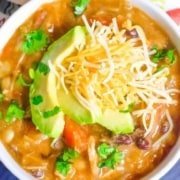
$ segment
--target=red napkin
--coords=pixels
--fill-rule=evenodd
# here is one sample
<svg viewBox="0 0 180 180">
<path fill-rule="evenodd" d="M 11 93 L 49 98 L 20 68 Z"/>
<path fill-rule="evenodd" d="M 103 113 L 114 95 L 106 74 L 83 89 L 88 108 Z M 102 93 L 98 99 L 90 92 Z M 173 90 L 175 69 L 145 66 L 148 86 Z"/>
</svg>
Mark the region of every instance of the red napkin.
<svg viewBox="0 0 180 180">
<path fill-rule="evenodd" d="M 176 8 L 178 9 L 174 9 L 167 11 L 168 15 L 179 25 L 180 25 L 180 8 Z"/>
</svg>

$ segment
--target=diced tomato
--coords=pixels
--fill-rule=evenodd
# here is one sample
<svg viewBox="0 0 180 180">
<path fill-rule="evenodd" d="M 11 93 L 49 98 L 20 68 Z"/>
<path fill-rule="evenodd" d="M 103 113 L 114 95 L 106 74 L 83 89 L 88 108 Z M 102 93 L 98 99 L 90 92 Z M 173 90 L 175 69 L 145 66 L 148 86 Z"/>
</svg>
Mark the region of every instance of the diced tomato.
<svg viewBox="0 0 180 180">
<path fill-rule="evenodd" d="M 168 15 L 179 25 L 180 25 L 180 8 L 176 8 L 178 9 L 175 9 L 167 11 Z"/>
<path fill-rule="evenodd" d="M 77 150 L 80 152 L 82 152 L 86 150 L 87 150 L 88 142 L 88 137 L 89 137 L 87 128 L 84 127 L 78 124 L 72 120 L 68 118 L 66 118 L 65 122 L 65 126 L 63 135 L 64 135 L 65 142 L 68 146 Z"/>
</svg>

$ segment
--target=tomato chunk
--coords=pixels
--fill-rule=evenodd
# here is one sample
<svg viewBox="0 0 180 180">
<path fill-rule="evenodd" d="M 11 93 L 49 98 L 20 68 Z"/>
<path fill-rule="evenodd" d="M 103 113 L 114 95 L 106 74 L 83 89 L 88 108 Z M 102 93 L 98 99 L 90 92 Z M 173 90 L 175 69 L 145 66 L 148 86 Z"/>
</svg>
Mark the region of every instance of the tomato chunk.
<svg viewBox="0 0 180 180">
<path fill-rule="evenodd" d="M 77 151 L 82 152 L 86 150 L 87 150 L 88 143 L 88 139 L 89 137 L 87 128 L 78 124 L 74 121 L 68 118 L 66 118 L 65 123 L 64 132 L 63 134 L 66 145 L 77 150 Z"/>
</svg>

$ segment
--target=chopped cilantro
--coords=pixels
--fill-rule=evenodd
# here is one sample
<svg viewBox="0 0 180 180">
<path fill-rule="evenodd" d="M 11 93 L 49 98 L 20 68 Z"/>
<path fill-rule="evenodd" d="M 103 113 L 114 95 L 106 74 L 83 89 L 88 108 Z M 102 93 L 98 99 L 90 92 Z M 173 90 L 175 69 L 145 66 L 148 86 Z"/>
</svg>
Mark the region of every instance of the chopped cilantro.
<svg viewBox="0 0 180 180">
<path fill-rule="evenodd" d="M 32 54 L 44 49 L 48 44 L 49 43 L 49 39 L 48 36 L 43 30 L 39 29 L 37 30 L 32 31 L 25 35 L 24 42 L 23 40 L 22 47 L 22 51 L 27 54 Z"/>
<path fill-rule="evenodd" d="M 34 96 L 32 99 L 32 104 L 37 105 L 38 105 L 43 102 L 43 97 L 40 95 L 36 95 L 38 96 Z"/>
<path fill-rule="evenodd" d="M 170 64 L 173 64 L 174 63 L 176 59 L 175 58 L 174 50 L 168 50 L 166 55 Z"/>
<path fill-rule="evenodd" d="M 159 50 L 154 48 L 155 51 L 156 49 L 156 53 L 152 56 L 152 60 L 154 63 L 158 63 L 166 57 L 166 50 L 165 49 Z"/>
<path fill-rule="evenodd" d="M 129 104 L 127 109 L 121 110 L 120 111 L 120 112 L 125 113 L 132 112 L 134 107 L 134 103 L 130 103 L 132 104 Z"/>
<path fill-rule="evenodd" d="M 66 149 L 63 153 L 63 154 L 58 157 L 56 161 L 56 170 L 64 176 L 66 176 L 70 170 L 72 165 L 72 161 L 75 159 L 79 156 L 79 153 L 76 151 L 72 149 Z"/>
<path fill-rule="evenodd" d="M 15 120 L 16 119 L 23 119 L 25 112 L 18 104 L 17 102 L 12 102 L 9 106 L 7 110 L 5 121 L 6 119 L 6 122 L 10 122 L 9 123 Z"/>
<path fill-rule="evenodd" d="M 167 59 L 168 61 L 168 63 L 172 64 L 174 63 L 176 59 L 175 58 L 174 50 L 172 49 L 169 50 L 165 49 L 158 49 L 156 46 L 152 48 L 152 50 L 155 51 L 155 55 L 154 53 L 151 58 L 152 62 L 157 63 L 161 62 L 163 60 Z"/>
<path fill-rule="evenodd" d="M 74 9 L 74 14 L 77 15 L 81 15 L 84 11 L 88 5 L 90 1 L 91 0 L 73 0 L 72 3 L 72 5 Z"/>
<path fill-rule="evenodd" d="M 124 155 L 121 151 L 118 151 L 117 149 L 106 159 L 101 161 L 98 165 L 99 168 L 108 167 L 106 168 L 114 169 L 118 163 L 119 164 L 121 161 L 122 159 L 123 161 Z"/>
<path fill-rule="evenodd" d="M 116 148 L 112 147 L 109 145 L 105 143 L 102 143 L 97 149 L 98 154 L 101 158 L 106 159 L 115 149 Z"/>
<path fill-rule="evenodd" d="M 110 145 L 103 143 L 104 144 L 100 144 L 97 149 L 98 154 L 101 160 L 100 161 L 98 164 L 98 167 L 101 168 L 108 167 L 106 168 L 114 169 L 118 163 L 119 164 L 124 157 L 124 156 L 123 152 L 119 151 L 117 148 L 113 147 L 110 146 Z"/>
<path fill-rule="evenodd" d="M 41 61 L 38 65 L 38 71 L 43 74 L 46 75 L 50 72 L 50 68 L 48 67 L 49 66 L 43 63 Z"/>
<path fill-rule="evenodd" d="M 76 151 L 72 149 L 69 149 L 65 150 L 62 156 L 62 159 L 65 161 L 71 161 L 79 156 L 79 153 Z"/>
<path fill-rule="evenodd" d="M 51 110 L 50 110 L 43 112 L 43 117 L 45 118 L 49 118 L 59 113 L 60 111 L 60 107 L 56 106 Z"/>
<path fill-rule="evenodd" d="M 55 167 L 57 171 L 63 175 L 64 176 L 66 176 L 70 170 L 71 168 L 71 163 L 62 161 L 61 160 L 57 160 Z"/>
<path fill-rule="evenodd" d="M 21 73 L 18 77 L 16 82 L 21 86 L 28 87 L 32 84 L 26 82 L 25 79 L 24 79 L 22 74 Z"/>
</svg>

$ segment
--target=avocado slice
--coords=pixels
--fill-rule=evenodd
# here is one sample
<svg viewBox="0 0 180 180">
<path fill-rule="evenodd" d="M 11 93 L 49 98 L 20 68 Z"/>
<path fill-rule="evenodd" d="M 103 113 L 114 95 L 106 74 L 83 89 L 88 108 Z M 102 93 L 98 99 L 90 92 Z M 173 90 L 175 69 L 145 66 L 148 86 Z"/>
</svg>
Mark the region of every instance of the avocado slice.
<svg viewBox="0 0 180 180">
<path fill-rule="evenodd" d="M 58 93 L 57 88 L 56 76 L 52 69 L 49 66 L 49 60 L 54 65 L 59 61 L 63 60 L 66 57 L 75 52 L 77 47 L 85 45 L 86 36 L 86 32 L 84 27 L 77 26 L 72 29 L 59 39 L 50 46 L 41 61 L 47 70 L 48 68 L 50 72 L 46 73 L 40 71 L 38 67 L 35 72 L 34 81 L 30 88 L 30 102 L 32 118 L 33 122 L 40 131 L 44 134 L 50 137 L 56 138 L 63 132 L 64 126 L 64 113 L 62 110 L 51 117 L 45 118 L 43 113 L 51 110 L 55 107 L 59 107 L 58 97 Z M 80 119 L 84 116 L 89 116 L 88 111 L 82 108 L 78 108 L 78 102 L 74 102 L 79 113 Z M 43 97 L 43 102 L 38 105 L 33 104 L 32 99 L 39 95 Z M 71 108 L 71 102 L 69 102 L 69 108 Z"/>
<path fill-rule="evenodd" d="M 110 109 L 106 109 L 103 113 L 102 118 L 98 123 L 111 131 L 116 134 L 125 134 L 132 133 L 134 130 L 134 126 L 133 119 L 130 113 L 121 113 L 121 112 Z"/>
<path fill-rule="evenodd" d="M 62 89 L 64 88 L 60 88 L 58 91 L 59 102 L 60 106 L 65 114 L 66 114 L 72 119 L 78 123 L 82 125 L 95 123 L 94 119 L 92 117 L 91 113 L 80 104 L 71 92 L 68 92 L 68 94 Z"/>
<path fill-rule="evenodd" d="M 34 82 L 31 86 L 30 91 L 30 101 L 32 117 L 32 121 L 41 132 L 51 137 L 56 138 L 61 134 L 64 128 L 64 114 L 68 115 L 71 118 L 78 123 L 83 125 L 86 124 L 98 123 L 111 131 L 116 134 L 120 133 L 124 134 L 133 132 L 134 128 L 133 120 L 130 113 L 123 113 L 114 110 L 108 109 L 103 112 L 100 112 L 96 118 L 85 108 L 83 107 L 75 97 L 72 92 L 66 93 L 63 88 L 56 85 L 58 84 L 56 75 L 50 67 L 48 74 L 41 73 L 38 69 L 35 72 Z M 85 27 L 76 26 L 49 47 L 47 52 L 42 59 L 40 63 L 44 63 L 49 68 L 49 60 L 51 63 L 54 67 L 65 58 L 76 52 L 77 47 L 83 47 L 86 42 L 86 31 Z M 61 111 L 51 117 L 46 118 L 43 116 L 43 112 L 50 110 L 55 107 L 60 107 Z M 32 103 L 32 98 L 39 95 L 43 96 L 43 102 L 37 106 Z"/>
</svg>

